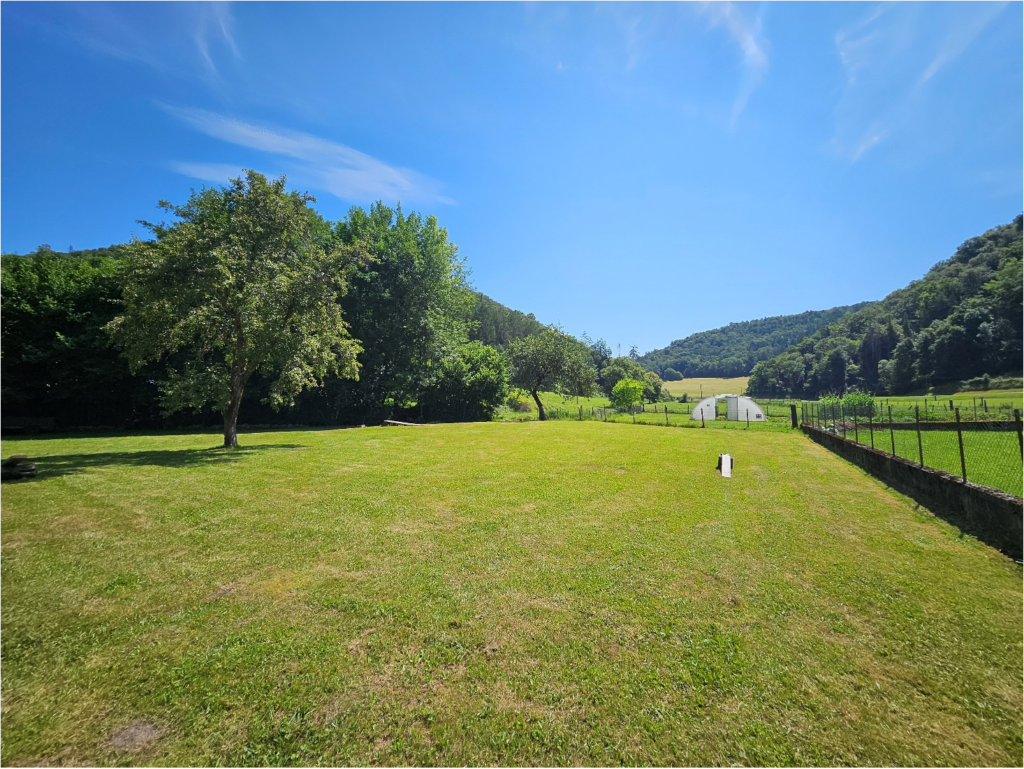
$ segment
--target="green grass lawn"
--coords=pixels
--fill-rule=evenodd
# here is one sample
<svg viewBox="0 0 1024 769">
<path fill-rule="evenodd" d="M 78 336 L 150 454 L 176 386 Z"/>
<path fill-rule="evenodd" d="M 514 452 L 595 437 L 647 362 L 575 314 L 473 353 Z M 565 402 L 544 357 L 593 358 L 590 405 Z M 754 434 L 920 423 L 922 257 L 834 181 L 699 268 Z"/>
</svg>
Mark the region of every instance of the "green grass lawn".
<svg viewBox="0 0 1024 769">
<path fill-rule="evenodd" d="M 2 454 L 27 453 L 40 462 L 39 478 L 2 487 L 2 763 L 16 764 L 731 764 L 1020 765 L 1022 761 L 1022 583 L 1020 566 L 913 505 L 794 430 L 671 429 L 563 421 L 243 434 L 239 452 L 215 449 L 219 436 L 206 434 L 6 440 Z M 723 480 L 714 468 L 721 451 L 736 457 L 735 477 Z"/>
<path fill-rule="evenodd" d="M 1013 419 L 1013 409 L 1022 410 L 1022 391 L 1007 391 L 967 392 L 934 397 L 892 396 L 885 396 L 874 399 L 884 411 L 891 405 L 895 415 L 898 419 L 901 412 L 912 413 L 915 405 L 923 418 L 954 419 L 953 413 L 949 411 L 949 402 L 953 401 L 953 406 L 960 409 L 961 419 L 966 420 L 983 419 Z"/>
<path fill-rule="evenodd" d="M 1019 497 L 1024 496 L 1024 475 L 1017 433 L 1008 432 L 964 431 L 963 435 L 965 464 L 969 481 L 1003 491 Z M 919 447 L 916 430 L 895 430 L 892 434 L 884 427 L 874 433 L 875 448 L 890 453 L 894 442 L 897 455 L 917 463 L 923 457 L 925 466 L 941 470 L 959 477 L 962 473 L 958 436 L 955 431 L 922 431 Z M 860 430 L 857 435 L 859 442 L 868 446 L 870 440 L 868 430 Z M 846 437 L 853 440 L 854 432 L 848 428 Z"/>
</svg>

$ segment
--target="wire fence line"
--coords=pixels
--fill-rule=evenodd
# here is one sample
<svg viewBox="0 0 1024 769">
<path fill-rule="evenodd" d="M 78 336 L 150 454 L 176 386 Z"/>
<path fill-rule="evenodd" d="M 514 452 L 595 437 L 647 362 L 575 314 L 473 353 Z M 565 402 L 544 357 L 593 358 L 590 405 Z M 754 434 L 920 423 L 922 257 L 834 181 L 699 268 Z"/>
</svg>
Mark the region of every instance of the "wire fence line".
<svg viewBox="0 0 1024 769">
<path fill-rule="evenodd" d="M 854 407 L 808 401 L 801 406 L 801 423 L 805 425 L 948 474 L 1019 497 L 1024 496 L 1024 441 L 1020 411 L 1015 409 L 1001 419 L 990 416 L 974 418 L 973 411 L 964 416 L 956 405 L 949 411 L 931 411 L 928 418 L 919 405 L 909 409 L 877 403 Z"/>
<path fill-rule="evenodd" d="M 751 429 L 768 427 L 772 429 L 789 429 L 793 426 L 790 407 L 777 404 L 772 406 L 759 402 L 768 420 L 757 421 L 753 418 L 727 421 L 724 404 L 717 404 L 715 414 L 706 413 L 703 419 L 692 417 L 694 403 L 663 402 L 652 404 L 641 404 L 631 408 L 620 409 L 610 406 L 602 406 L 593 404 L 577 405 L 568 402 L 558 405 L 545 405 L 546 418 L 556 420 L 595 421 L 689 428 L 713 427 L 719 429 Z"/>
</svg>

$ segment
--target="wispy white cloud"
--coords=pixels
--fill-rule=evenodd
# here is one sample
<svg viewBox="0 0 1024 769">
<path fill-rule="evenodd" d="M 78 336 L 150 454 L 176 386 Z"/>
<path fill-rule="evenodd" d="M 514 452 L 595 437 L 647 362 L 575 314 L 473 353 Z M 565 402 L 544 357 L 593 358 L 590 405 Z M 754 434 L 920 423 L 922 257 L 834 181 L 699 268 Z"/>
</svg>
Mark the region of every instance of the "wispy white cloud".
<svg viewBox="0 0 1024 769">
<path fill-rule="evenodd" d="M 742 55 L 743 65 L 743 77 L 731 112 L 731 126 L 735 124 L 769 68 L 769 60 L 767 52 L 767 43 L 762 34 L 762 20 L 760 16 L 755 19 L 750 18 L 733 2 L 710 2 L 703 5 L 703 13 L 711 22 L 713 26 L 723 26 L 738 46 Z"/>
<path fill-rule="evenodd" d="M 453 200 L 440 193 L 440 185 L 432 179 L 410 169 L 389 165 L 369 155 L 342 144 L 301 132 L 250 123 L 205 110 L 158 104 L 161 108 L 201 133 L 228 143 L 301 162 L 292 164 L 290 171 L 312 185 L 347 201 L 364 201 L 378 199 L 454 204 Z M 181 173 L 204 180 L 220 181 L 229 168 L 234 176 L 238 167 L 220 164 L 177 162 L 172 167 Z"/>
<path fill-rule="evenodd" d="M 243 58 L 232 33 L 233 19 L 230 6 L 223 2 L 146 4 L 91 2 L 83 3 L 58 4 L 51 11 L 34 16 L 35 22 L 90 49 L 119 59 L 140 62 L 160 71 L 205 76 L 218 75 L 216 62 L 224 48 L 234 60 Z"/>
<path fill-rule="evenodd" d="M 1005 2 L 994 3 L 993 2 L 979 3 L 978 12 L 961 24 L 957 24 L 952 26 L 935 56 L 921 75 L 920 82 L 925 83 L 938 73 L 941 69 L 965 51 L 968 47 L 982 31 L 1006 6 Z"/>
<path fill-rule="evenodd" d="M 838 32 L 835 37 L 836 52 L 844 72 L 843 92 L 835 108 L 835 130 L 832 141 L 834 150 L 854 163 L 888 138 L 901 134 L 913 122 L 932 96 L 929 83 L 964 52 L 1005 7 L 1006 3 L 948 4 L 931 5 L 911 4 L 881 4 L 872 8 L 860 20 Z"/>
<path fill-rule="evenodd" d="M 236 59 L 241 59 L 242 56 L 231 32 L 232 18 L 227 2 L 212 2 L 207 4 L 203 4 L 201 13 L 197 17 L 193 31 L 193 40 L 203 60 L 210 71 L 216 75 L 217 69 L 211 50 L 214 45 L 220 43 L 225 44 Z"/>
</svg>

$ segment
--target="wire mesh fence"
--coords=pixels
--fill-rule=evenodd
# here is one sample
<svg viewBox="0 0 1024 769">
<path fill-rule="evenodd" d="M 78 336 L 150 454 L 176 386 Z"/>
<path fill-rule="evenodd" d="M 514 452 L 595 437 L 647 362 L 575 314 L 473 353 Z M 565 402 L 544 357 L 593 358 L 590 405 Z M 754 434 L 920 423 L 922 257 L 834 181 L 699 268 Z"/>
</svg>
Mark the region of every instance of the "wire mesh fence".
<svg viewBox="0 0 1024 769">
<path fill-rule="evenodd" d="M 1020 411 L 1012 409 L 999 418 L 989 415 L 975 419 L 972 411 L 966 419 L 957 405 L 945 411 L 933 410 L 925 413 L 919 405 L 900 408 L 878 402 L 857 407 L 811 402 L 801 405 L 801 423 L 933 469 L 937 469 L 968 481 L 1020 497 L 1024 496 L 1024 444 Z"/>
<path fill-rule="evenodd" d="M 632 408 L 621 409 L 593 404 L 579 405 L 567 401 L 560 404 L 550 404 L 545 406 L 546 419 L 563 420 L 597 421 L 688 428 L 710 427 L 720 429 L 788 429 L 793 426 L 790 404 L 757 402 L 768 419 L 757 421 L 752 414 L 748 420 L 741 414 L 739 420 L 727 420 L 725 403 L 716 403 L 714 411 L 705 411 L 702 419 L 699 411 L 696 419 L 693 415 L 696 403 L 665 402 L 640 404 Z"/>
</svg>

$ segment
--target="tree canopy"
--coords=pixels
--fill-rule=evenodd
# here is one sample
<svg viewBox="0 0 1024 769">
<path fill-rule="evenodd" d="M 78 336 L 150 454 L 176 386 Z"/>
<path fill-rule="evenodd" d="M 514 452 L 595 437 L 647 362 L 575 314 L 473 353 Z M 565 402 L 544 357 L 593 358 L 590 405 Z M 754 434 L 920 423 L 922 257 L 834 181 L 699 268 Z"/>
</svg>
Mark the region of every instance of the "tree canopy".
<svg viewBox="0 0 1024 769">
<path fill-rule="evenodd" d="M 539 395 L 540 391 L 553 391 L 567 395 L 588 395 L 593 392 L 596 382 L 596 373 L 590 360 L 590 355 L 587 346 L 554 328 L 549 327 L 539 334 L 514 340 L 509 346 L 508 351 L 511 373 L 511 384 L 530 393 L 537 406 L 540 420 L 546 420 L 546 414 Z"/>
<path fill-rule="evenodd" d="M 628 378 L 624 378 L 617 382 L 612 389 L 610 397 L 611 402 L 614 407 L 623 410 L 628 409 L 640 403 L 644 393 L 644 383 L 634 379 Z"/>
<path fill-rule="evenodd" d="M 377 204 L 368 210 L 353 208 L 342 222 L 324 223 L 312 211 L 316 245 L 322 247 L 333 277 L 349 291 L 337 291 L 334 301 L 348 325 L 349 338 L 360 345 L 355 361 L 361 368 L 358 382 L 332 372 L 294 396 L 292 406 L 277 398 L 281 370 L 256 369 L 244 389 L 239 407 L 243 420 L 261 424 L 361 424 L 386 418 L 440 420 L 489 418 L 502 403 L 507 381 L 506 359 L 497 353 L 511 341 L 546 329 L 531 316 L 505 307 L 470 288 L 458 250 L 435 220 Z M 116 341 L 104 329 L 116 316 L 125 314 L 125 294 L 135 277 L 128 267 L 137 244 L 60 254 L 44 247 L 26 256 L 5 254 L 0 262 L 0 288 L 3 294 L 3 412 L 5 417 L 48 416 L 59 426 L 162 427 L 223 423 L 222 402 L 189 397 L 187 407 L 170 412 L 171 371 L 179 374 L 196 360 L 186 343 L 132 372 Z M 173 384 L 182 403 L 187 393 L 181 378 Z"/>
<path fill-rule="evenodd" d="M 291 405 L 299 391 L 320 383 L 328 373 L 356 379 L 358 344 L 347 331 L 337 299 L 345 292 L 345 266 L 358 260 L 359 246 L 334 247 L 327 224 L 307 205 L 314 198 L 285 190 L 285 178 L 270 181 L 252 170 L 223 187 L 202 189 L 179 207 L 162 200 L 160 206 L 178 219 L 172 223 L 145 224 L 155 235 L 154 241 L 135 241 L 127 250 L 124 310 L 109 326 L 133 370 L 169 355 L 183 353 L 169 365 L 161 390 L 165 410 L 198 409 L 210 404 L 223 413 L 225 446 L 237 446 L 237 419 L 245 386 L 255 372 L 271 378 L 268 400 L 274 406 Z"/>
</svg>

